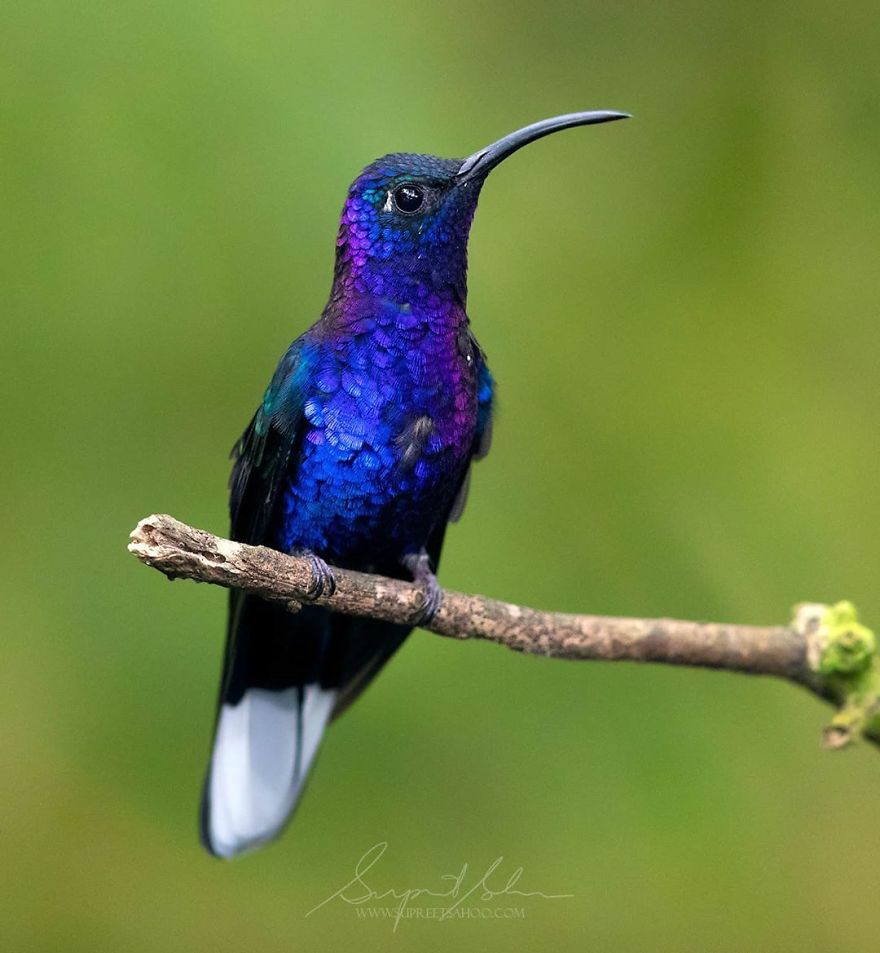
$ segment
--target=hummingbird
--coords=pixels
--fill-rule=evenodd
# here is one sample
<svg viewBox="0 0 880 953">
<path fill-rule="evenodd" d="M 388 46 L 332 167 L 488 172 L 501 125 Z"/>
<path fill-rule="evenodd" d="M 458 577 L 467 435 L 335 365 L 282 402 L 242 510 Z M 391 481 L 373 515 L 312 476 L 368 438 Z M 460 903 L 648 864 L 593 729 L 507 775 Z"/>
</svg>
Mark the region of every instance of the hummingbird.
<svg viewBox="0 0 880 953">
<path fill-rule="evenodd" d="M 468 236 L 481 190 L 489 172 L 522 147 L 559 130 L 627 118 L 627 113 L 603 110 L 566 114 L 530 124 L 461 160 L 406 153 L 389 154 L 367 166 L 351 185 L 340 218 L 332 290 L 320 318 L 292 343 L 280 361 L 255 415 L 234 448 L 230 490 L 231 538 L 309 558 L 318 593 L 333 592 L 333 566 L 410 580 L 422 588 L 423 608 L 412 626 L 345 616 L 306 602 L 297 614 L 238 590 L 230 590 L 226 645 L 212 748 L 201 799 L 201 840 L 210 853 L 226 859 L 277 838 L 295 809 L 326 727 L 356 699 L 417 624 L 428 624 L 442 598 L 436 574 L 447 525 L 461 517 L 472 466 L 489 451 L 495 386 L 485 356 L 472 333 L 466 309 Z"/>
</svg>

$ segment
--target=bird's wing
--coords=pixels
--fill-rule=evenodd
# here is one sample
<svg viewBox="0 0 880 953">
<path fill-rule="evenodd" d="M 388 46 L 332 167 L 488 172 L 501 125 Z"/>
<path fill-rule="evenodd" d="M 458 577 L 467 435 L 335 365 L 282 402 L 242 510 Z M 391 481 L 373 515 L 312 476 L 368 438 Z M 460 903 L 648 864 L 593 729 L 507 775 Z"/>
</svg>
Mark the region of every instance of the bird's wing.
<svg viewBox="0 0 880 953">
<path fill-rule="evenodd" d="M 475 340 L 471 338 L 477 364 L 477 391 L 478 407 L 477 426 L 472 447 L 471 461 L 480 460 L 488 454 L 491 445 L 495 386 L 484 355 Z M 469 464 L 465 470 L 446 522 L 457 522 L 463 513 L 469 489 L 471 465 Z"/>
<path fill-rule="evenodd" d="M 304 343 L 302 337 L 292 344 L 280 362 L 266 391 L 262 403 L 242 436 L 233 449 L 234 466 L 230 480 L 230 510 L 232 539 L 255 545 L 270 543 L 268 536 L 292 455 L 297 444 L 304 418 L 305 388 L 309 365 Z"/>
<path fill-rule="evenodd" d="M 322 655 L 329 615 L 311 606 L 295 617 L 281 607 L 234 589 L 230 593 L 227 639 L 212 753 L 203 790 L 201 821 L 202 842 L 215 855 L 229 857 L 268 841 L 281 831 L 297 802 L 337 693 L 324 685 L 321 677 Z M 282 358 L 262 403 L 233 452 L 235 461 L 230 484 L 231 535 L 236 541 L 274 546 L 279 504 L 302 438 L 309 359 L 307 345 L 299 338 Z"/>
</svg>

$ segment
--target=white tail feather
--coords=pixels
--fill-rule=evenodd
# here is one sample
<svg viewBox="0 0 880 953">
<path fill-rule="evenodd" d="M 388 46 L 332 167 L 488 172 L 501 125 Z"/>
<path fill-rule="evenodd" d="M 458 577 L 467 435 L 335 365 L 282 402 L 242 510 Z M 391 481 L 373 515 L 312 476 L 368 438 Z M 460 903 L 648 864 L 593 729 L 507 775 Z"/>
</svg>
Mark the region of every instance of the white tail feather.
<svg viewBox="0 0 880 953">
<path fill-rule="evenodd" d="M 230 857 L 256 847 L 272 839 L 280 832 L 296 803 L 333 707 L 337 693 L 313 685 L 303 688 L 303 705 L 299 705 L 300 689 L 290 688 L 281 691 L 253 688 L 248 690 L 238 704 L 221 706 L 211 763 L 207 794 L 206 834 L 213 852 L 222 857 Z"/>
</svg>

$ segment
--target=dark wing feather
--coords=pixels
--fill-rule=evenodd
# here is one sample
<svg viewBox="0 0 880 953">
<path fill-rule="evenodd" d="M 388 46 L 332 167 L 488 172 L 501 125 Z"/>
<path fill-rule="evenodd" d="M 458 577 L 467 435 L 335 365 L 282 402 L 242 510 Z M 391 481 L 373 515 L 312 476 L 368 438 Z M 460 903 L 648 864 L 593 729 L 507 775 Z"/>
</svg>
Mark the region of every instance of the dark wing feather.
<svg viewBox="0 0 880 953">
<path fill-rule="evenodd" d="M 299 433 L 304 416 L 304 383 L 308 364 L 303 358 L 304 344 L 301 338 L 293 342 L 279 363 L 260 406 L 232 451 L 234 462 L 229 484 L 230 534 L 232 539 L 253 545 L 272 545 L 273 520 L 290 463 L 299 442 Z M 240 658 L 238 667 L 233 665 L 236 647 L 244 640 L 237 637 L 250 598 L 240 589 L 230 589 L 226 649 L 221 689 L 221 702 L 224 697 L 240 698 L 244 687 L 233 683 L 243 681 L 245 668 Z M 283 631 L 290 616 L 280 606 L 261 605 L 262 614 L 272 616 L 274 628 Z M 279 654 L 265 652 L 266 656 Z"/>
<path fill-rule="evenodd" d="M 230 510 L 232 539 L 252 544 L 271 544 L 271 540 L 267 538 L 291 458 L 297 446 L 299 433 L 304 416 L 304 384 L 307 372 L 303 341 L 299 338 L 290 347 L 279 364 L 260 407 L 232 451 L 235 462 L 230 481 Z"/>
<path fill-rule="evenodd" d="M 495 385 L 484 355 L 475 340 L 470 338 L 477 361 L 478 413 L 477 424 L 472 451 L 471 461 L 480 460 L 488 454 L 491 443 L 493 424 L 494 394 Z M 469 491 L 471 467 L 469 464 L 465 470 L 448 516 L 446 522 L 457 522 L 463 513 Z M 442 534 L 439 544 L 442 545 Z"/>
</svg>

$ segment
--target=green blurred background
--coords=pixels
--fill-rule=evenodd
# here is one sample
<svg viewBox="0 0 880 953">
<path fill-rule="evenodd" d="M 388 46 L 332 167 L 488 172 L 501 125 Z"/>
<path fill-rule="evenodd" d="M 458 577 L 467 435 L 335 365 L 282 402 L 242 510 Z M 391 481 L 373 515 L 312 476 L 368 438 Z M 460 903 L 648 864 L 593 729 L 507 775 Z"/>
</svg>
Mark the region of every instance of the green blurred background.
<svg viewBox="0 0 880 953">
<path fill-rule="evenodd" d="M 297 819 L 280 843 L 231 865 L 211 860 L 197 845 L 195 819 L 220 664 L 226 598 L 214 588 L 167 582 L 125 553 L 126 536 L 139 517 L 158 511 L 225 532 L 227 456 L 285 346 L 319 314 L 329 286 L 337 214 L 350 179 L 374 156 L 399 149 L 461 156 L 525 122 L 574 109 L 609 107 L 633 111 L 632 122 L 565 133 L 525 150 L 492 176 L 471 239 L 471 317 L 501 387 L 494 453 L 477 469 L 466 519 L 449 534 L 442 575 L 445 584 L 552 609 L 782 623 L 796 600 L 850 598 L 878 625 L 880 193 L 877 184 L 880 19 L 875 2 L 680 2 L 323 4 L 174 0 L 71 3 L 18 0 L 0 13 L 3 372 L 3 692 L 0 696 L 0 948 L 12 951 L 286 951 L 304 949 L 570 949 L 677 952 L 876 950 L 880 915 L 876 898 L 880 755 L 865 746 L 837 756 L 820 753 L 817 735 L 829 711 L 806 694 L 774 681 L 691 671 L 549 662 L 417 633 L 351 713 L 332 728 Z M 525 920 L 368 923 L 340 904 L 304 914 L 350 877 L 357 856 L 381 839 L 389 843 L 377 887 L 435 886 L 466 862 L 475 876 L 502 854 L 506 871 L 523 866 L 522 887 L 575 898 L 525 902 Z"/>
</svg>

